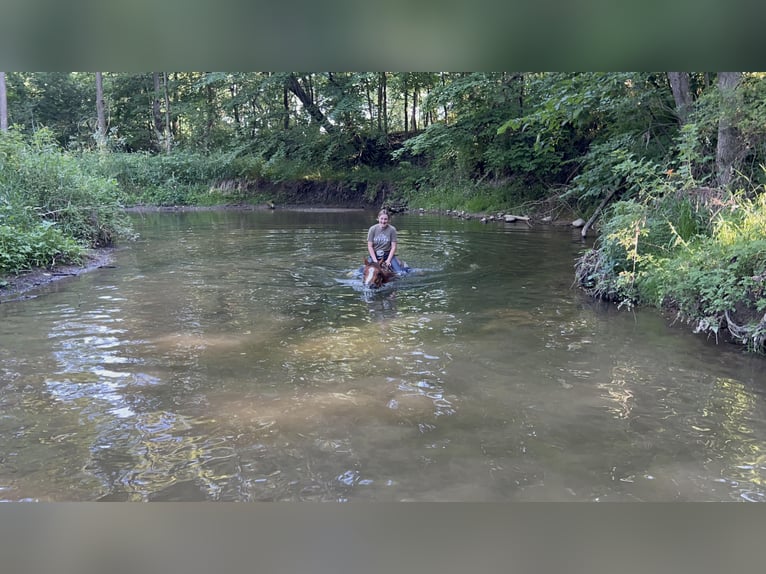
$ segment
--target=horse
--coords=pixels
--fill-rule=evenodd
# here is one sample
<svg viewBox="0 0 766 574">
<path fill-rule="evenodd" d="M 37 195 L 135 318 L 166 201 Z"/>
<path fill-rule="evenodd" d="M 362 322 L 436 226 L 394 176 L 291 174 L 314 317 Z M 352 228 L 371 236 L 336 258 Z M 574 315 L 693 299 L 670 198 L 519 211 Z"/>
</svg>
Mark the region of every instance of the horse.
<svg viewBox="0 0 766 574">
<path fill-rule="evenodd" d="M 366 288 L 378 288 L 392 280 L 396 277 L 396 273 L 385 263 L 371 262 L 366 257 L 364 261 L 363 278 L 363 286 Z"/>
</svg>

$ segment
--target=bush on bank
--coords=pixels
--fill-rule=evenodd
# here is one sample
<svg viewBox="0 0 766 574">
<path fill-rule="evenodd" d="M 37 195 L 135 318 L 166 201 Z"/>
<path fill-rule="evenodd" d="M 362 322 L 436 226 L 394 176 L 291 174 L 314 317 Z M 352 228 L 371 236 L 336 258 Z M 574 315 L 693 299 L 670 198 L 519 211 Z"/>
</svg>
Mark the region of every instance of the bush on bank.
<svg viewBox="0 0 766 574">
<path fill-rule="evenodd" d="M 77 263 L 87 248 L 109 246 L 119 237 L 131 236 L 130 226 L 119 199 L 121 194 L 115 180 L 91 174 L 84 170 L 76 157 L 61 150 L 50 132 L 42 129 L 27 139 L 13 131 L 0 135 L 0 273 L 9 274 L 35 267 L 50 267 L 58 263 Z"/>
<path fill-rule="evenodd" d="M 577 262 L 576 274 L 580 283 L 590 295 L 617 302 L 619 306 L 647 305 L 674 310 L 679 318 L 694 325 L 695 332 L 707 333 L 717 338 L 725 333 L 752 351 L 764 353 L 766 347 L 766 195 L 731 194 L 705 188 L 642 200 L 621 201 L 615 204 L 607 215 L 595 248 L 585 253 Z"/>
<path fill-rule="evenodd" d="M 225 200 L 229 190 L 240 199 L 245 198 L 232 182 L 247 181 L 256 181 L 262 177 L 263 170 L 261 163 L 257 158 L 241 157 L 235 152 L 220 152 L 209 154 L 180 151 L 175 151 L 171 154 L 125 153 L 114 152 L 110 153 L 84 152 L 79 156 L 83 166 L 91 173 L 107 178 L 113 178 L 119 186 L 126 205 L 207 205 Z M 222 193 L 215 192 L 216 186 L 220 186 Z"/>
</svg>

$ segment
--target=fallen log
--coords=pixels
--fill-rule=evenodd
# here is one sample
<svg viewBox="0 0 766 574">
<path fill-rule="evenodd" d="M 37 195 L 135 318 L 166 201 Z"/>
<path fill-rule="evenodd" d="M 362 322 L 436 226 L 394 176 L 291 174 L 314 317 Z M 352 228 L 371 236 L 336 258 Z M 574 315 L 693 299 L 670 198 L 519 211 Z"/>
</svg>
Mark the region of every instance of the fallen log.
<svg viewBox="0 0 766 574">
<path fill-rule="evenodd" d="M 614 189 L 604 198 L 588 221 L 586 222 L 581 231 L 581 237 L 585 238 L 588 230 L 595 221 L 599 215 L 602 210 L 615 194 L 618 189 Z"/>
</svg>

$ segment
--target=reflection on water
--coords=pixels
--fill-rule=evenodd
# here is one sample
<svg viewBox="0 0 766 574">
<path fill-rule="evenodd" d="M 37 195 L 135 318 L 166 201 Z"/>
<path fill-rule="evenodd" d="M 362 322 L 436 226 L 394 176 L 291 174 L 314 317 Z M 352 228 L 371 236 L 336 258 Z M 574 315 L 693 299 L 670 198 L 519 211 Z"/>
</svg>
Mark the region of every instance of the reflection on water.
<svg viewBox="0 0 766 574">
<path fill-rule="evenodd" d="M 416 271 L 380 292 L 365 291 L 356 272 L 364 253 L 364 232 L 374 220 L 374 212 L 218 212 L 137 216 L 141 240 L 118 251 L 115 269 L 105 269 L 47 288 L 46 296 L 0 307 L 0 500 L 170 500 L 485 501 L 552 500 L 609 501 L 766 500 L 766 401 L 762 360 L 691 335 L 651 313 L 625 313 L 589 300 L 572 287 L 573 263 L 582 246 L 568 230 L 460 221 L 426 216 L 398 216 L 402 255 Z"/>
</svg>

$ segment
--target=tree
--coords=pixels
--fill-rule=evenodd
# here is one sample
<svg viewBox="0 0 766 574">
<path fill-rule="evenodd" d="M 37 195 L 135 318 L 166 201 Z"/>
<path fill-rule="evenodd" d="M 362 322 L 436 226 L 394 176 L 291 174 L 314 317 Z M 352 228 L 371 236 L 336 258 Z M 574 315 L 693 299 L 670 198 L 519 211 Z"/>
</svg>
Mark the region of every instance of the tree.
<svg viewBox="0 0 766 574">
<path fill-rule="evenodd" d="M 160 146 L 164 139 L 163 134 L 163 124 L 161 110 L 161 103 L 160 72 L 152 72 L 153 83 L 154 87 L 154 97 L 152 103 L 152 117 L 156 140 Z"/>
<path fill-rule="evenodd" d="M 8 132 L 8 121 L 7 98 L 5 75 L 5 72 L 0 72 L 0 131 L 4 132 Z"/>
<path fill-rule="evenodd" d="M 36 72 L 18 72 L 6 75 L 9 96 L 13 95 L 14 124 L 18 124 L 23 132 L 30 133 L 44 127 L 53 132 L 59 144 L 66 147 L 74 145 L 92 144 L 96 129 L 93 110 L 93 74 L 87 73 Z"/>
<path fill-rule="evenodd" d="M 170 119 L 171 114 L 170 111 L 170 102 L 168 86 L 168 72 L 163 72 L 163 84 L 165 104 L 165 138 L 166 152 L 170 154 L 172 141 L 172 135 Z"/>
<path fill-rule="evenodd" d="M 106 141 L 106 127 L 105 110 L 103 84 L 103 76 L 102 72 L 95 72 L 96 86 L 96 97 L 97 119 L 97 125 L 96 140 L 99 148 L 105 147 Z"/>
<path fill-rule="evenodd" d="M 299 99 L 313 120 L 323 127 L 327 133 L 331 133 L 335 131 L 335 127 L 330 122 L 315 101 L 313 95 L 313 89 L 310 75 L 303 80 L 307 87 L 305 89 L 295 74 L 291 73 L 286 77 L 286 87 L 291 92 Z"/>
<path fill-rule="evenodd" d="M 737 89 L 742 79 L 742 72 L 718 72 L 718 84 L 720 95 L 720 115 L 718 125 L 718 136 L 716 154 L 716 169 L 719 185 L 725 187 L 731 182 L 733 175 L 741 158 L 743 147 L 737 124 L 737 113 L 738 96 Z"/>
<path fill-rule="evenodd" d="M 689 72 L 667 72 L 676 107 L 676 111 L 679 121 L 682 126 L 687 122 L 692 102 L 692 97 L 690 89 Z"/>
<path fill-rule="evenodd" d="M 386 72 L 379 72 L 378 93 L 378 130 L 384 134 L 388 134 L 388 116 L 387 109 L 388 105 L 387 98 L 387 77 Z"/>
</svg>

